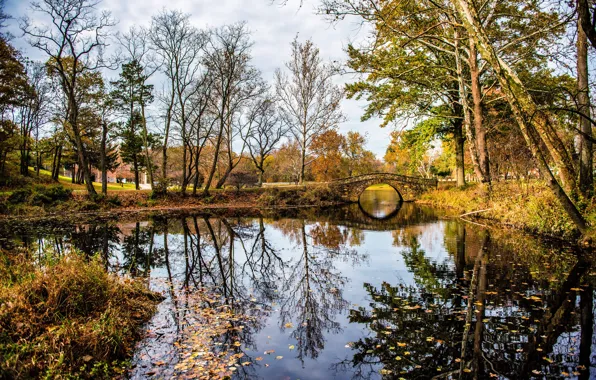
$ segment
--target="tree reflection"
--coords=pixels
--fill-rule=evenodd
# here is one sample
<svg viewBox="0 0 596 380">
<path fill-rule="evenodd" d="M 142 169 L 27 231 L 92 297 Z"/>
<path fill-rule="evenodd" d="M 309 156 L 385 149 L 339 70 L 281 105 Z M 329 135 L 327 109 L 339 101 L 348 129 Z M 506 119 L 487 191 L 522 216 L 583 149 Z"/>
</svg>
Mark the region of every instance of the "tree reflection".
<svg viewBox="0 0 596 380">
<path fill-rule="evenodd" d="M 122 255 L 123 257 L 121 265 L 124 270 L 134 276 L 140 276 L 147 277 L 152 267 L 159 266 L 163 263 L 163 259 L 154 249 L 154 244 L 155 230 L 152 225 L 141 227 L 141 222 L 136 222 L 130 234 L 125 236 L 121 244 Z"/>
<path fill-rule="evenodd" d="M 341 326 L 335 319 L 338 314 L 347 309 L 348 303 L 343 296 L 343 288 L 348 280 L 336 266 L 338 260 L 352 260 L 354 265 L 359 259 L 357 252 L 344 246 L 346 237 L 336 226 L 324 225 L 315 225 L 307 232 L 306 222 L 302 221 L 298 227 L 298 235 L 294 230 L 290 236 L 298 237 L 298 242 L 302 249 L 301 255 L 291 264 L 283 290 L 284 296 L 280 309 L 280 324 L 282 329 L 292 329 L 291 337 L 296 340 L 297 358 L 303 362 L 305 358 L 317 358 L 325 343 L 324 333 L 330 333 L 338 334 L 341 330 Z"/>
<path fill-rule="evenodd" d="M 369 305 L 350 310 L 350 322 L 362 325 L 368 332 L 367 336 L 352 344 L 354 355 L 335 365 L 336 370 L 354 371 L 354 378 L 373 378 L 380 374 L 388 378 L 402 377 L 415 379 L 440 378 L 529 378 L 539 375 L 546 375 L 550 378 L 563 378 L 572 374 L 585 379 L 590 378 L 590 366 L 593 335 L 593 285 L 586 283 L 587 263 L 581 259 L 557 282 L 557 272 L 540 274 L 552 278 L 553 283 L 536 284 L 532 277 L 538 273 L 529 270 L 520 263 L 512 264 L 503 246 L 497 246 L 486 230 L 467 233 L 465 228 L 450 225 L 453 241 L 448 246 L 454 257 L 455 270 L 449 271 L 445 263 L 436 263 L 429 260 L 421 248 L 415 233 L 400 234 L 400 242 L 408 244 L 402 254 L 409 271 L 415 276 L 412 284 L 384 284 L 379 288 L 369 284 L 364 285 L 371 300 Z M 574 348 L 555 348 L 561 345 L 571 345 L 579 348 L 579 357 L 573 355 Z M 466 244 L 466 238 L 475 240 L 475 244 Z"/>
</svg>

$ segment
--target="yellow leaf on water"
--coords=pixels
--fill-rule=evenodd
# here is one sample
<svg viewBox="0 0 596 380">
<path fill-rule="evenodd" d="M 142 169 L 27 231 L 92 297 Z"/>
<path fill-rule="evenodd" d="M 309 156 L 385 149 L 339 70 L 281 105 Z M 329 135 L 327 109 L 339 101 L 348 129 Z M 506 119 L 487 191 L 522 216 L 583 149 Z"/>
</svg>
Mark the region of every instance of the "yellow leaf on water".
<svg viewBox="0 0 596 380">
<path fill-rule="evenodd" d="M 289 345 L 289 349 L 292 350 L 296 347 L 293 345 Z"/>
<path fill-rule="evenodd" d="M 290 322 L 287 323 L 283 326 L 286 328 L 293 328 L 293 324 Z"/>
<path fill-rule="evenodd" d="M 279 360 L 283 359 L 283 356 L 276 356 L 276 359 Z"/>
<path fill-rule="evenodd" d="M 261 361 L 263 360 L 263 357 L 259 357 L 261 356 L 258 357 L 254 360 Z"/>
</svg>

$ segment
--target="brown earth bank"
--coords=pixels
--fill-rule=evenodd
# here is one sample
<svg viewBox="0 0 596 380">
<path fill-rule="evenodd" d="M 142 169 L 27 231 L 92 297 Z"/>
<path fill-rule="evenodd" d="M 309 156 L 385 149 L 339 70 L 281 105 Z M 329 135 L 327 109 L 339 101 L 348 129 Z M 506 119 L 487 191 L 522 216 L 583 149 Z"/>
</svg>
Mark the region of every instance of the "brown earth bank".
<svg viewBox="0 0 596 380">
<path fill-rule="evenodd" d="M 91 199 L 84 193 L 73 193 L 58 186 L 38 188 L 15 192 L 0 198 L 0 219 L 9 220 L 32 221 L 44 219 L 54 220 L 112 218 L 143 213 L 156 214 L 188 213 L 193 212 L 212 213 L 219 216 L 236 216 L 244 214 L 259 215 L 262 210 L 279 209 L 289 209 L 299 207 L 318 207 L 346 203 L 337 193 L 326 186 L 318 186 L 283 188 L 263 188 L 232 190 L 212 190 L 207 196 L 201 193 L 196 195 L 171 192 L 161 196 L 156 196 L 148 191 L 134 191 L 111 194 L 106 197 L 100 196 Z"/>
</svg>

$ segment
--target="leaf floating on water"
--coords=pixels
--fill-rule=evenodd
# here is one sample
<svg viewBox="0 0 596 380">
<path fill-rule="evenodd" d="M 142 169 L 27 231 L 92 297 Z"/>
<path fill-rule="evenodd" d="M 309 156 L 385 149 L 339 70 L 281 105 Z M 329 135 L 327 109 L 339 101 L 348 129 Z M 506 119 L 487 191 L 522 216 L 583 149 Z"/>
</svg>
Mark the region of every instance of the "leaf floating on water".
<svg viewBox="0 0 596 380">
<path fill-rule="evenodd" d="M 261 356 L 258 357 L 254 360 L 261 361 L 263 360 L 263 357 L 259 357 Z"/>
<path fill-rule="evenodd" d="M 296 347 L 293 345 L 289 345 L 289 349 L 292 350 Z"/>
<path fill-rule="evenodd" d="M 286 328 L 293 328 L 293 324 L 290 322 L 287 323 L 283 326 Z"/>
<path fill-rule="evenodd" d="M 283 359 L 283 356 L 276 356 L 276 360 L 280 360 Z"/>
<path fill-rule="evenodd" d="M 264 352 L 264 354 L 269 355 L 275 352 L 275 350 L 268 350 Z"/>
<path fill-rule="evenodd" d="M 396 356 L 395 359 L 397 361 L 399 361 L 403 359 L 399 356 Z"/>
<path fill-rule="evenodd" d="M 242 344 L 238 341 L 235 341 L 233 345 L 237 347 L 240 347 L 241 345 Z"/>
<path fill-rule="evenodd" d="M 400 342 L 399 342 L 396 344 L 400 347 L 405 347 L 406 345 L 406 343 Z"/>
</svg>

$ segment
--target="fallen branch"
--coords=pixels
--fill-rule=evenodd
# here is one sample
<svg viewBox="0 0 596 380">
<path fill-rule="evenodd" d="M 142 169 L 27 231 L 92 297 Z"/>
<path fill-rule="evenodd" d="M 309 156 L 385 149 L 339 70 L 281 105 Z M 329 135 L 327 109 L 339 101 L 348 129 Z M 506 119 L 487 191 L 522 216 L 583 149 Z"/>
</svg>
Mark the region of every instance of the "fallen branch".
<svg viewBox="0 0 596 380">
<path fill-rule="evenodd" d="M 475 211 L 470 212 L 459 215 L 460 218 L 466 216 L 480 213 L 490 211 L 492 210 L 492 208 L 488 208 L 490 209 L 487 209 Z"/>
</svg>

